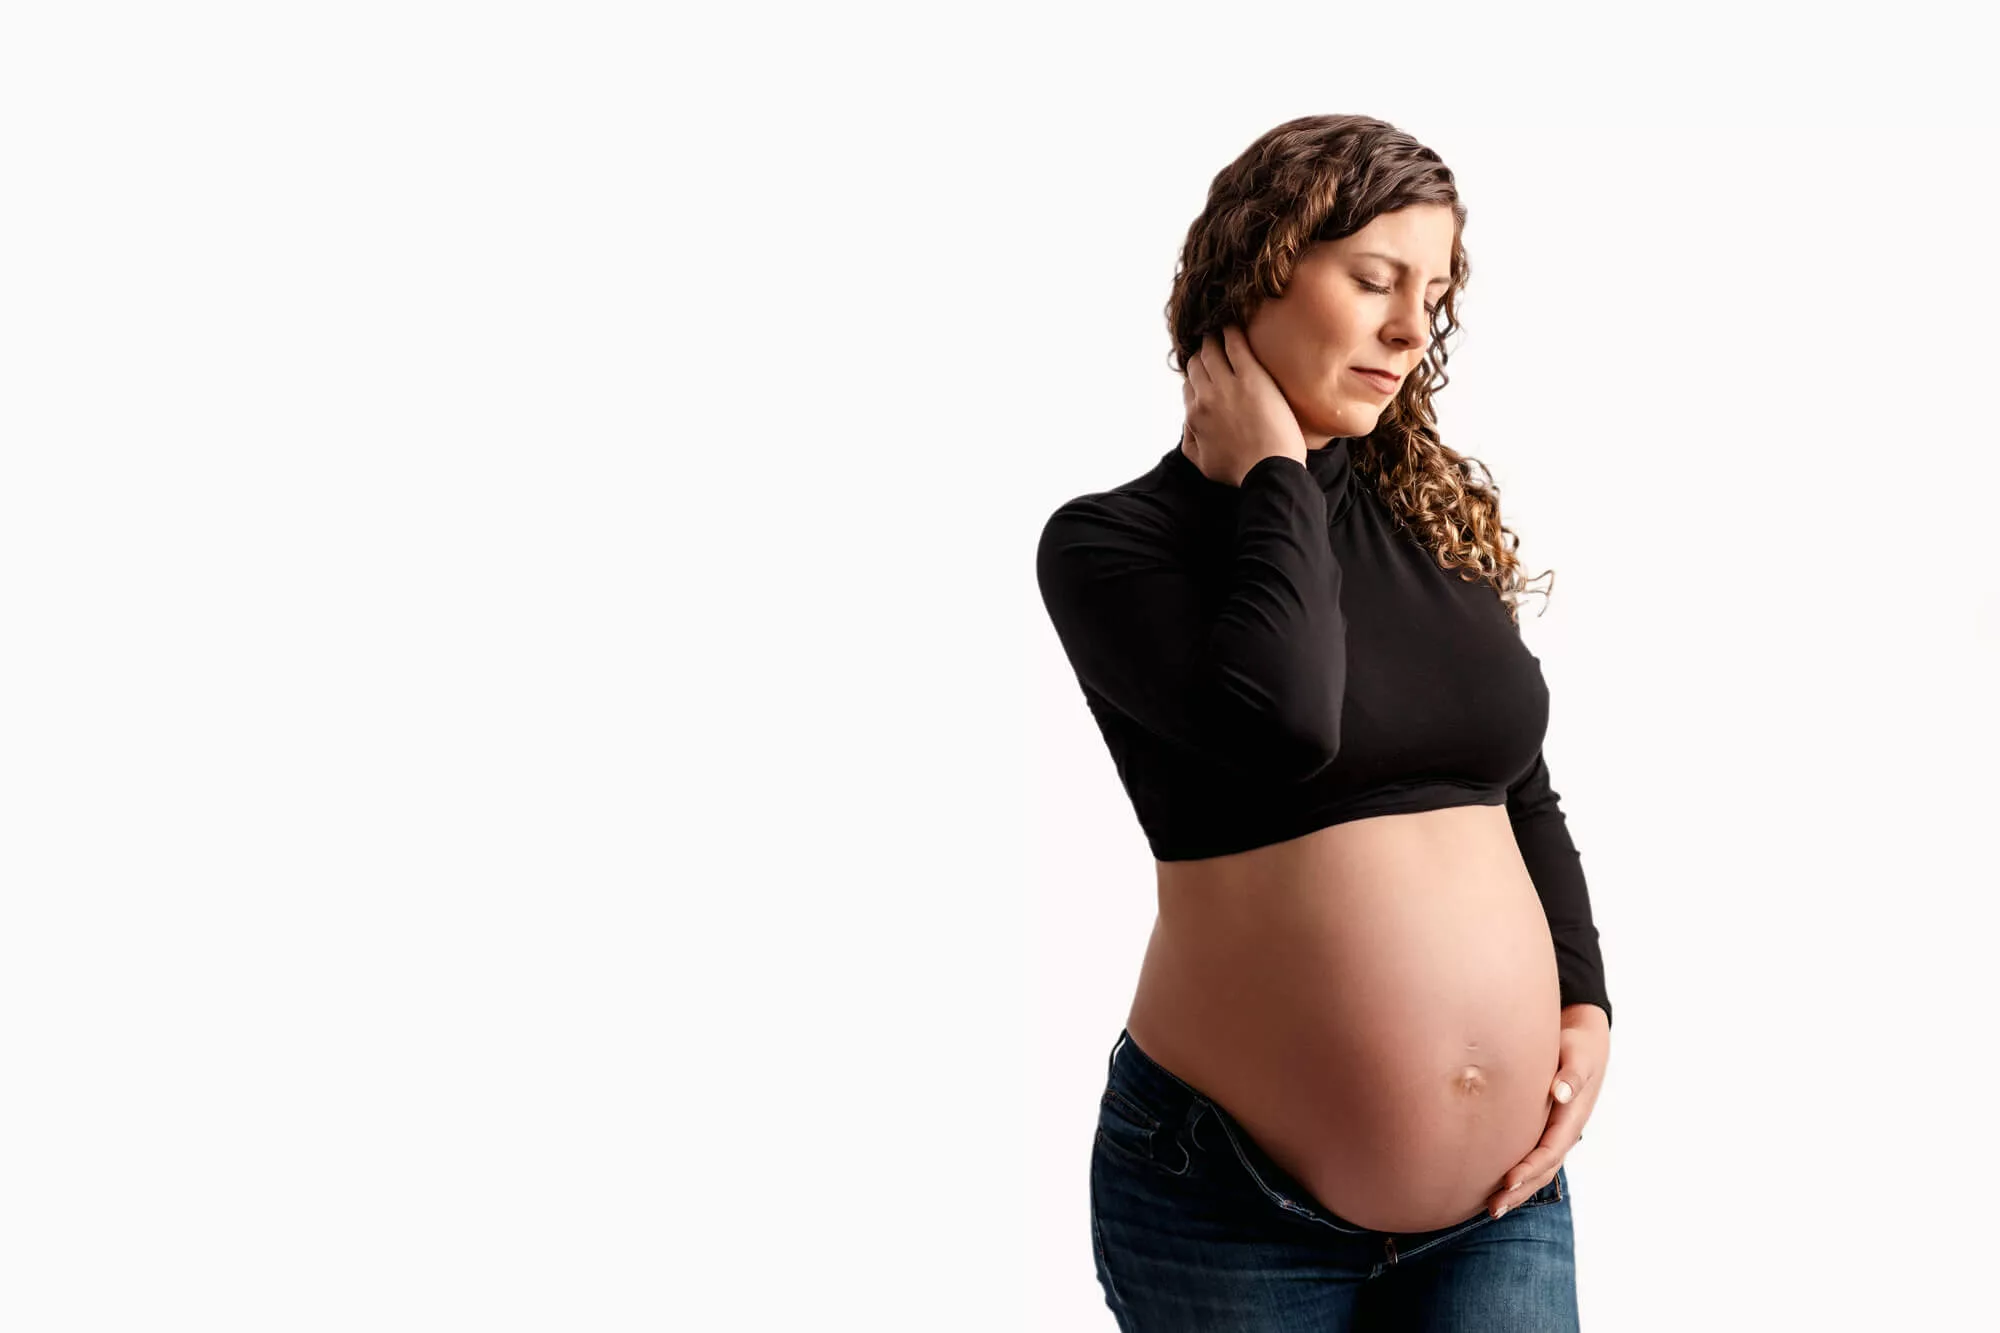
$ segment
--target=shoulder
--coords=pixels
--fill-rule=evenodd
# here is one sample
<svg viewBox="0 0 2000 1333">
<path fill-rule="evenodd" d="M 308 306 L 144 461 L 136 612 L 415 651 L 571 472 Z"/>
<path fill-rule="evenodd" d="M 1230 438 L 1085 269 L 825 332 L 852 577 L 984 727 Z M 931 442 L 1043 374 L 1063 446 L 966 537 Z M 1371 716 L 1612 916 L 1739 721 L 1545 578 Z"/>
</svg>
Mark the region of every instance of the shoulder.
<svg viewBox="0 0 2000 1333">
<path fill-rule="evenodd" d="M 1040 541 L 1045 551 L 1052 542 L 1089 538 L 1118 539 L 1141 544 L 1171 546 L 1185 534 L 1195 517 L 1195 497 L 1170 468 L 1171 455 L 1139 475 L 1106 489 L 1083 493 L 1063 501 L 1044 519 Z"/>
<path fill-rule="evenodd" d="M 1132 593 L 1132 576 L 1184 577 L 1196 566 L 1207 526 L 1212 523 L 1222 498 L 1195 488 L 1172 465 L 1175 458 L 1185 459 L 1177 450 L 1141 474 L 1111 487 L 1067 498 L 1043 521 L 1034 561 L 1045 595 L 1069 589 L 1105 587 Z"/>
</svg>

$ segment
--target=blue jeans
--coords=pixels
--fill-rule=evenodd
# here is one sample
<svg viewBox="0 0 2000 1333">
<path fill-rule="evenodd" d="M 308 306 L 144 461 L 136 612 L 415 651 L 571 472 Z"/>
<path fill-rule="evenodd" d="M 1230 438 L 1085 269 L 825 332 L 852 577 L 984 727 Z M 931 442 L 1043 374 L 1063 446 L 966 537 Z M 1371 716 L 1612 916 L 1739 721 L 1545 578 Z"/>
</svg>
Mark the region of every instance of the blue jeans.
<svg viewBox="0 0 2000 1333">
<path fill-rule="evenodd" d="M 1112 1048 L 1090 1169 L 1091 1217 L 1097 1276 L 1108 1304 L 1125 1333 L 1328 1333 L 1335 1330 L 1395 1330 L 1399 1333 L 1562 1333 L 1579 1329 L 1567 1168 L 1496 1221 L 1483 1208 L 1469 1219 L 1428 1232 L 1396 1233 L 1362 1228 L 1332 1213 L 1264 1152 L 1221 1107 L 1146 1055 L 1124 1030 Z"/>
</svg>

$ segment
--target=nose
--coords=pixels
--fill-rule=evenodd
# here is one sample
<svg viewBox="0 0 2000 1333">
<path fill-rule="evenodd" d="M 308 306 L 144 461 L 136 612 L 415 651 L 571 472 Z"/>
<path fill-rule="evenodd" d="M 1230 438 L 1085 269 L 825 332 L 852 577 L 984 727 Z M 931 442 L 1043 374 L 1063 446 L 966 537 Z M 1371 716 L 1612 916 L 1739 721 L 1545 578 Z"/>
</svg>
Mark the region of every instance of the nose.
<svg viewBox="0 0 2000 1333">
<path fill-rule="evenodd" d="M 1383 335 L 1390 344 L 1405 349 L 1427 349 L 1430 334 L 1431 320 L 1418 297 L 1396 304 L 1386 322 Z"/>
</svg>

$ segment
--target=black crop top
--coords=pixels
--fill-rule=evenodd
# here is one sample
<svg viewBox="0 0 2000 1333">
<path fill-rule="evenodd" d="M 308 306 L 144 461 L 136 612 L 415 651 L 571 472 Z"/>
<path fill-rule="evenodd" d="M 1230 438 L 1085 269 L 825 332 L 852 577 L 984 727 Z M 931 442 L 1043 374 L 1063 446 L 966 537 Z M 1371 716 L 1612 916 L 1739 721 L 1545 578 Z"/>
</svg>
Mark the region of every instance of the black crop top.
<svg viewBox="0 0 2000 1333">
<path fill-rule="evenodd" d="M 1443 567 L 1352 465 L 1349 439 L 1338 437 L 1300 462 L 1280 455 L 1259 459 L 1237 487 L 1210 479 L 1176 446 L 1134 481 L 1064 502 L 1045 523 L 1037 549 L 1041 596 L 1155 857 L 1163 862 L 1206 858 L 1267 845 L 1356 818 L 1473 804 L 1504 805 L 1555 942 L 1562 1005 L 1590 1001 L 1611 1014 L 1585 877 L 1543 755 L 1550 697 L 1539 666 L 1489 583 Z"/>
</svg>

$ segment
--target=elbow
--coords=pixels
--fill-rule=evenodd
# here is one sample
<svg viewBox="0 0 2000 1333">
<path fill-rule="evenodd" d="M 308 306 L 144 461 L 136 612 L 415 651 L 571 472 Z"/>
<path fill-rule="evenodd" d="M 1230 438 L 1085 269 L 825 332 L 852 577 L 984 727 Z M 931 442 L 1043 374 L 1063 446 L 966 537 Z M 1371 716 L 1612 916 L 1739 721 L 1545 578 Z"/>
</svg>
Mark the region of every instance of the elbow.
<svg viewBox="0 0 2000 1333">
<path fill-rule="evenodd" d="M 1344 671 L 1317 678 L 1313 687 L 1280 714 L 1281 725 L 1277 749 L 1281 756 L 1280 770 L 1288 781 L 1303 781 L 1318 775 L 1333 763 L 1340 751 L 1345 690 Z"/>
<path fill-rule="evenodd" d="M 1313 778 L 1332 764 L 1340 751 L 1345 690 L 1343 673 L 1323 674 L 1276 690 L 1224 673 L 1220 694 L 1212 696 L 1217 733 L 1231 738 L 1230 747 L 1240 768 L 1282 783 L 1294 783 Z"/>
<path fill-rule="evenodd" d="M 1261 730 L 1263 769 L 1277 779 L 1289 783 L 1303 782 L 1320 774 L 1338 758 L 1341 742 L 1340 696 L 1319 697 L 1312 706 L 1265 714 Z"/>
<path fill-rule="evenodd" d="M 1310 720 L 1262 712 L 1218 717 L 1207 752 L 1240 777 L 1264 783 L 1293 784 L 1315 777 L 1332 764 L 1340 750 L 1338 717 Z"/>
<path fill-rule="evenodd" d="M 1331 724 L 1289 729 L 1283 736 L 1277 748 L 1277 759 L 1273 766 L 1282 778 L 1289 782 L 1302 782 L 1317 776 L 1329 767 L 1338 756 L 1340 745 L 1338 720 L 1336 716 Z"/>
</svg>

